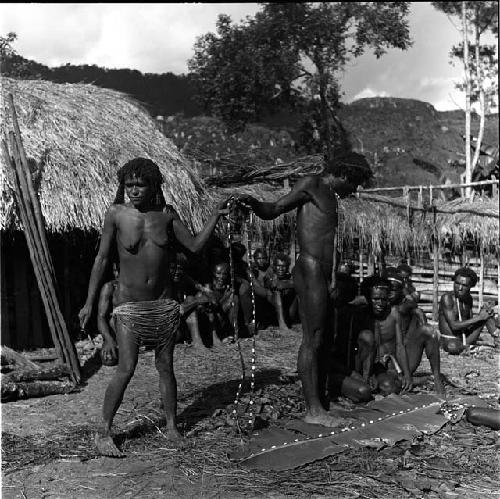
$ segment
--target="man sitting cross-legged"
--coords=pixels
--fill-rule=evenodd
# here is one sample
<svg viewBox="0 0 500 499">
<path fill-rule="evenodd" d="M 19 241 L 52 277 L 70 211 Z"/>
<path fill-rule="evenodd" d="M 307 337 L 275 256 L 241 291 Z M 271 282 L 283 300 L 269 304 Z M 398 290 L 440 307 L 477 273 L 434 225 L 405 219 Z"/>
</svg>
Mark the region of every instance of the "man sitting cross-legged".
<svg viewBox="0 0 500 499">
<path fill-rule="evenodd" d="M 228 262 L 219 262 L 214 265 L 212 269 L 212 281 L 208 286 L 213 296 L 213 299 L 199 308 L 199 319 L 204 323 L 208 322 L 212 337 L 213 346 L 218 346 L 222 344 L 221 337 L 230 336 L 234 335 L 234 325 L 237 318 L 239 303 L 238 294 L 233 292 L 230 280 L 230 270 Z"/>
<path fill-rule="evenodd" d="M 442 349 L 451 354 L 460 354 L 466 347 L 475 344 L 485 324 L 488 331 L 497 344 L 500 336 L 500 332 L 495 323 L 493 308 L 488 305 L 482 306 L 477 317 L 472 317 L 473 300 L 469 290 L 476 285 L 478 280 L 476 273 L 468 267 L 462 267 L 455 272 L 454 277 L 453 291 L 444 293 L 440 300 L 438 317 Z"/>
<path fill-rule="evenodd" d="M 359 317 L 358 351 L 356 358 L 356 371 L 361 375 L 364 382 L 368 383 L 385 395 L 411 389 L 412 385 L 412 379 L 399 318 L 392 312 L 389 300 L 390 281 L 377 276 L 370 276 L 362 282 L 361 290 L 368 303 L 367 311 Z"/>
<path fill-rule="evenodd" d="M 195 348 L 205 349 L 200 333 L 198 318 L 198 310 L 199 306 L 209 302 L 214 299 L 213 294 L 208 287 L 202 285 L 194 280 L 185 272 L 187 261 L 186 256 L 182 253 L 177 253 L 175 261 L 172 261 L 169 266 L 169 270 L 172 281 L 176 299 L 181 305 L 181 320 L 176 339 L 177 342 L 182 342 L 186 336 L 190 336 L 192 344 Z"/>
<path fill-rule="evenodd" d="M 255 317 L 258 325 L 258 329 L 265 328 L 274 323 L 275 319 L 275 312 L 273 304 L 273 293 L 270 289 L 266 288 L 267 279 L 272 277 L 274 273 L 265 249 L 259 249 L 254 250 L 253 257 L 253 265 L 251 269 L 251 275 L 255 301 Z"/>
<path fill-rule="evenodd" d="M 273 293 L 268 297 L 275 310 L 279 327 L 282 332 L 290 332 L 289 326 L 298 319 L 298 301 L 294 286 L 292 275 L 289 271 L 290 259 L 285 253 L 279 253 L 274 260 L 274 273 L 264 279 L 264 286 Z"/>
<path fill-rule="evenodd" d="M 424 350 L 429 361 L 434 379 L 435 391 L 439 394 L 444 394 L 445 392 L 440 373 L 440 362 L 439 335 L 432 326 L 427 323 L 427 319 L 424 312 L 416 306 L 417 304 L 413 297 L 405 295 L 405 284 L 403 280 L 403 276 L 393 267 L 387 267 L 382 275 L 390 282 L 389 301 L 392 308 L 391 312 L 399 322 L 407 355 L 410 372 L 413 374 L 420 364 Z"/>
</svg>

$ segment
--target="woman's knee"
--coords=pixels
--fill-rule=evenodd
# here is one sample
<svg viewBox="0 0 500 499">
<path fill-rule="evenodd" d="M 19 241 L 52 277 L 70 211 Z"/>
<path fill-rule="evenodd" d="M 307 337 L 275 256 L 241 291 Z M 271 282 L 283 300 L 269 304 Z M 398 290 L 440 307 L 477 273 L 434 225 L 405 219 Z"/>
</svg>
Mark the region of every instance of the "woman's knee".
<svg viewBox="0 0 500 499">
<path fill-rule="evenodd" d="M 393 393 L 397 394 L 401 391 L 402 385 L 399 379 L 391 377 L 385 377 L 379 380 L 378 386 L 381 393 L 385 396 Z"/>
<path fill-rule="evenodd" d="M 439 335 L 436 329 L 431 326 L 431 325 L 427 324 L 423 324 L 420 328 L 420 334 L 427 340 L 431 340 L 438 341 L 439 339 Z"/>
<path fill-rule="evenodd" d="M 371 388 L 367 385 L 361 385 L 363 386 L 358 386 L 356 390 L 356 394 L 357 402 L 367 402 L 371 400 L 372 396 L 371 392 Z"/>
</svg>

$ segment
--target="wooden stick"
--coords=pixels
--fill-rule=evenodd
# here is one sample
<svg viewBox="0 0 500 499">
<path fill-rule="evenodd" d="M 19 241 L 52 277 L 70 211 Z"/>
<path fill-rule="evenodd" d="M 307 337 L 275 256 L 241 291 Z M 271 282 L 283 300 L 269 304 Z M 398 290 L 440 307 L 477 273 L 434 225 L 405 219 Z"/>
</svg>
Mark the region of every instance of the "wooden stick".
<svg viewBox="0 0 500 499">
<path fill-rule="evenodd" d="M 21 187 L 16 173 L 14 196 L 24 230 L 28 248 L 33 265 L 34 270 L 38 283 L 42 300 L 44 304 L 49 325 L 56 352 L 63 363 L 65 363 L 66 359 L 62 349 L 57 330 L 53 317 L 50 298 L 49 299 L 48 287 L 44 280 L 45 276 L 41 272 L 40 256 L 37 250 L 33 234 L 28 219 L 28 213 L 21 194 Z M 6 165 L 11 165 L 15 172 L 15 167 L 11 161 L 6 142 L 2 140 L 2 151 Z"/>
<path fill-rule="evenodd" d="M 31 171 L 29 167 L 28 160 L 23 146 L 21 134 L 16 113 L 12 93 L 8 96 L 10 107 L 17 149 L 20 157 L 20 165 L 24 170 L 27 190 L 28 198 L 33 208 L 35 216 L 36 226 L 43 251 L 45 255 L 45 258 L 49 266 L 49 270 L 55 282 L 55 273 L 47 243 L 44 222 L 39 199 L 34 189 L 31 176 Z"/>
<path fill-rule="evenodd" d="M 478 314 L 483 304 L 484 298 L 484 249 L 482 245 L 480 245 L 479 250 L 480 254 L 480 258 L 479 281 L 479 291 L 478 310 Z"/>
<path fill-rule="evenodd" d="M 465 187 L 470 187 L 484 185 L 499 185 L 499 180 L 484 180 L 486 181 L 481 181 L 466 183 L 451 184 L 447 184 L 429 185 L 428 188 L 445 189 Z M 419 186 L 398 186 L 400 187 L 385 187 L 364 189 L 360 189 L 358 192 L 362 193 L 365 192 L 370 192 L 385 191 L 387 192 L 403 190 L 406 187 L 410 190 L 419 190 L 423 187 Z"/>
<path fill-rule="evenodd" d="M 482 216 L 489 217 L 498 218 L 498 213 L 491 213 L 478 211 L 474 209 L 469 208 L 457 207 L 450 209 L 441 208 L 436 207 L 436 213 L 448 214 L 463 213 L 472 214 L 478 216 Z M 375 202 L 379 202 L 398 207 L 403 208 L 407 208 L 407 204 L 403 202 L 384 197 L 368 194 L 363 193 L 365 192 L 360 192 L 362 199 L 366 199 Z M 429 208 L 420 208 L 413 206 L 412 208 L 416 210 L 429 212 Z"/>
<path fill-rule="evenodd" d="M 47 317 L 52 316 L 53 319 L 54 331 L 53 339 L 56 347 L 56 341 L 54 338 L 56 336 L 61 347 L 60 351 L 62 352 L 61 358 L 62 362 L 67 362 L 71 366 L 74 381 L 79 383 L 80 377 L 80 368 L 74 345 L 73 345 L 66 329 L 66 325 L 60 311 L 53 279 L 46 261 L 45 254 L 43 250 L 33 213 L 24 172 L 20 164 L 21 160 L 20 155 L 13 132 L 9 132 L 9 137 L 13 154 L 14 160 L 13 164 L 17 175 L 19 190 L 19 197 L 22 202 L 26 214 L 25 221 L 26 234 L 30 235 L 31 242 L 34 256 L 33 260 L 34 268 L 37 268 L 41 277 L 39 281 L 40 289 L 46 290 L 48 299 Z"/>
<path fill-rule="evenodd" d="M 437 321 L 438 319 L 439 290 L 439 243 L 436 237 L 434 241 L 433 254 L 433 320 Z"/>
<path fill-rule="evenodd" d="M 77 383 L 80 379 L 80 367 L 79 362 L 74 345 L 71 340 L 64 319 L 62 315 L 57 297 L 57 283 L 55 277 L 55 273 L 48 247 L 44 224 L 39 199 L 33 187 L 29 165 L 23 145 L 12 94 L 9 94 L 9 100 L 14 129 L 15 143 L 13 147 L 14 152 L 19 156 L 20 164 L 15 166 L 18 170 L 18 175 L 22 178 L 22 169 L 24 169 L 25 177 L 25 184 L 21 182 L 22 187 L 27 189 L 24 193 L 28 200 L 32 204 L 35 214 L 36 225 L 38 233 L 38 240 L 40 241 L 44 256 L 42 269 L 49 272 L 47 279 L 49 286 L 49 290 L 52 295 L 54 309 L 60 331 L 60 338 L 65 347 L 66 351 L 72 371 L 73 377 Z"/>
</svg>

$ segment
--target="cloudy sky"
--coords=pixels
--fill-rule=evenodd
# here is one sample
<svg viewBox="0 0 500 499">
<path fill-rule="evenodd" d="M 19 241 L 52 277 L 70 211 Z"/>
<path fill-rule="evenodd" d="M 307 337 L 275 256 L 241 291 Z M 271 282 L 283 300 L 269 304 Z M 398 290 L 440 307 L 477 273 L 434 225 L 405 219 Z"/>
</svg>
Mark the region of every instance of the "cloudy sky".
<svg viewBox="0 0 500 499">
<path fill-rule="evenodd" d="M 177 74 L 187 72 L 187 61 L 192 55 L 196 37 L 214 29 L 218 13 L 228 13 L 236 22 L 260 9 L 256 3 L 238 3 L 114 4 L 4 4 L 0 5 L 0 37 L 13 30 L 19 36 L 13 47 L 23 56 L 51 66 L 66 64 L 94 64 L 110 68 L 130 68 L 145 72 L 172 72 Z M 454 83 L 460 79 L 462 70 L 460 65 L 450 66 L 448 55 L 451 47 L 460 40 L 460 33 L 447 16 L 435 10 L 429 2 L 414 2 L 411 7 L 410 30 L 415 45 L 407 51 L 391 50 L 379 60 L 368 53 L 352 62 L 346 69 L 342 84 L 345 94 L 344 101 L 348 102 L 360 97 L 387 96 L 419 99 L 431 103 L 439 110 L 464 108 L 464 96 L 454 88 Z"/>
</svg>

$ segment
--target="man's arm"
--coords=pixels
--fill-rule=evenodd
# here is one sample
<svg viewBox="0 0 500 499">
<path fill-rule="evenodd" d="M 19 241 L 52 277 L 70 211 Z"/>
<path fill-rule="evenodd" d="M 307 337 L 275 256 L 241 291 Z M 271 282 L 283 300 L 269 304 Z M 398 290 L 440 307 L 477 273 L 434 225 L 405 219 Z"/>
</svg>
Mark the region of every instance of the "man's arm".
<svg viewBox="0 0 500 499">
<path fill-rule="evenodd" d="M 396 338 L 396 356 L 401 365 L 403 372 L 403 390 L 407 390 L 411 389 L 412 385 L 412 378 L 411 373 L 409 367 L 409 363 L 406 349 L 404 345 L 402 331 L 400 323 L 401 319 L 398 311 L 395 317 L 393 315 L 394 319 Z"/>
<path fill-rule="evenodd" d="M 490 315 L 486 310 L 482 309 L 476 317 L 461 321 L 456 318 L 454 310 L 454 298 L 449 294 L 444 294 L 441 298 L 441 308 L 445 319 L 452 332 L 455 333 L 461 332 L 475 326 L 480 326 L 482 327 Z"/>
<path fill-rule="evenodd" d="M 216 226 L 220 216 L 228 213 L 227 209 L 224 209 L 228 201 L 223 202 L 218 204 L 215 211 L 197 236 L 193 236 L 184 224 L 177 217 L 172 221 L 172 225 L 175 236 L 177 239 L 185 248 L 194 253 L 199 252 L 203 247 L 205 245 Z"/>
<path fill-rule="evenodd" d="M 287 194 L 274 202 L 262 202 L 250 196 L 243 196 L 238 199 L 241 204 L 248 206 L 252 209 L 259 218 L 266 220 L 271 220 L 278 217 L 280 215 L 299 207 L 303 204 L 311 199 L 310 195 L 308 194 L 307 189 L 310 185 L 310 178 L 304 178 L 297 181 L 290 193 Z"/>
<path fill-rule="evenodd" d="M 116 214 L 118 209 L 116 205 L 112 205 L 108 210 L 105 216 L 99 249 L 92 268 L 89 284 L 87 298 L 84 306 L 79 313 L 80 325 L 84 330 L 91 316 L 97 293 L 100 287 L 106 271 L 109 261 L 110 250 L 116 234 Z"/>
<path fill-rule="evenodd" d="M 109 282 L 104 284 L 101 290 L 98 303 L 98 309 L 97 322 L 98 330 L 102 335 L 104 340 L 114 342 L 114 340 L 110 330 L 109 324 L 109 320 L 112 308 L 113 282 Z"/>
</svg>

